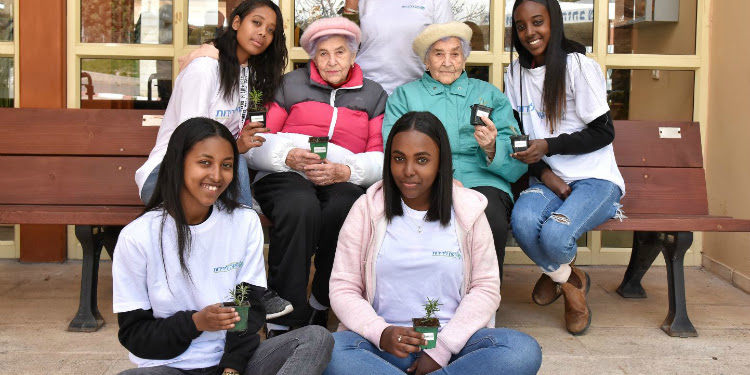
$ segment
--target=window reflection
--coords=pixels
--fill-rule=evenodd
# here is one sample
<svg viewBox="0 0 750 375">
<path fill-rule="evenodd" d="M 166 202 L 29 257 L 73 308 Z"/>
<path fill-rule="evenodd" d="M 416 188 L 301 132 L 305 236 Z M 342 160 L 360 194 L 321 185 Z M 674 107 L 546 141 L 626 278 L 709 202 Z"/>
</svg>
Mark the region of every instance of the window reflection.
<svg viewBox="0 0 750 375">
<path fill-rule="evenodd" d="M 697 14 L 697 0 L 661 0 L 657 2 L 650 0 L 609 0 L 609 28 L 608 53 L 667 54 L 671 55 L 690 54 L 695 54 L 695 45 Z"/>
<path fill-rule="evenodd" d="M 81 108 L 166 109 L 172 90 L 172 62 L 168 60 L 140 60 L 118 59 L 81 59 Z"/>
<path fill-rule="evenodd" d="M 14 63 L 13 58 L 0 58 L 0 107 L 9 108 L 14 106 Z"/>
<path fill-rule="evenodd" d="M 13 15 L 13 0 L 0 0 L 0 41 L 13 41 L 14 24 Z"/>
<path fill-rule="evenodd" d="M 172 44 L 173 11 L 172 0 L 145 1 L 141 0 L 81 0 L 81 42 L 86 43 L 162 44 Z"/>
</svg>

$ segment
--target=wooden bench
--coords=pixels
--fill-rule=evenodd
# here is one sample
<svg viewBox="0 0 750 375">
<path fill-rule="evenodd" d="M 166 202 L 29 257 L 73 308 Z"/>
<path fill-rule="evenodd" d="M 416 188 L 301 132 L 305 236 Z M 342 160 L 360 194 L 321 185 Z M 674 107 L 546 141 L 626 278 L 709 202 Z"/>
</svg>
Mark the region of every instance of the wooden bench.
<svg viewBox="0 0 750 375">
<path fill-rule="evenodd" d="M 81 291 L 78 312 L 67 329 L 71 331 L 96 331 L 104 322 L 97 306 L 97 283 L 99 258 L 103 247 L 112 255 L 120 229 L 135 218 L 143 209 L 134 179 L 135 170 L 144 163 L 154 144 L 158 127 L 143 127 L 143 114 L 163 114 L 163 111 L 88 109 L 0 109 L 0 162 L 5 166 L 3 182 L 0 186 L 0 224 L 60 224 L 75 225 L 75 233 L 82 246 L 83 252 Z"/>
<path fill-rule="evenodd" d="M 669 305 L 668 315 L 660 327 L 670 336 L 689 337 L 698 335 L 689 319 L 686 308 L 683 262 L 685 253 L 691 246 L 694 232 L 750 232 L 750 220 L 736 219 L 729 217 L 709 215 L 699 124 L 694 122 L 615 121 L 616 134 L 614 148 L 618 165 L 626 184 L 626 195 L 621 202 L 627 219 L 622 221 L 610 220 L 595 229 L 603 231 L 633 231 L 633 244 L 630 262 L 626 270 L 623 281 L 617 290 L 620 295 L 626 298 L 645 298 L 646 294 L 641 284 L 642 278 L 659 253 L 663 253 L 667 265 Z"/>
</svg>

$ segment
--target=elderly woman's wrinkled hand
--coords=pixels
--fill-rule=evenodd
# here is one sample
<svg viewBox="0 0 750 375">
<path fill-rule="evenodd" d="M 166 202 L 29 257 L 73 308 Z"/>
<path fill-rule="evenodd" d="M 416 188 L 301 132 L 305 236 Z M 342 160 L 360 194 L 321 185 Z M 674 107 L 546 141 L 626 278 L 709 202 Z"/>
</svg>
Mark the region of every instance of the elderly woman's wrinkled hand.
<svg viewBox="0 0 750 375">
<path fill-rule="evenodd" d="M 336 183 L 345 182 L 349 180 L 351 173 L 350 169 L 347 165 L 331 162 L 326 159 L 324 159 L 322 163 L 306 165 L 304 171 L 307 178 L 316 185 L 321 186 L 330 185 Z"/>
<path fill-rule="evenodd" d="M 512 157 L 524 163 L 528 164 L 532 164 L 538 162 L 544 156 L 549 152 L 549 147 L 547 141 L 544 139 L 529 140 L 529 146 L 527 150 L 511 154 Z"/>
<path fill-rule="evenodd" d="M 479 145 L 486 154 L 488 158 L 493 159 L 495 155 L 496 145 L 497 130 L 493 122 L 487 117 L 481 117 L 481 120 L 484 122 L 486 126 L 475 126 L 475 130 L 474 135 Z"/>
<path fill-rule="evenodd" d="M 208 43 L 200 46 L 201 47 L 192 51 L 187 55 L 182 56 L 178 58 L 179 69 L 178 73 L 182 71 L 190 62 L 196 58 L 201 57 L 210 57 L 217 60 L 219 59 L 219 51 L 212 43 Z"/>
<path fill-rule="evenodd" d="M 236 142 L 240 154 L 244 154 L 252 148 L 262 146 L 265 141 L 265 138 L 255 134 L 269 132 L 269 130 L 261 122 L 247 122 Z"/>
<path fill-rule="evenodd" d="M 288 153 L 285 161 L 286 165 L 293 169 L 301 172 L 305 172 L 305 166 L 312 164 L 318 164 L 322 162 L 320 156 L 308 150 L 300 148 L 294 148 Z"/>
</svg>

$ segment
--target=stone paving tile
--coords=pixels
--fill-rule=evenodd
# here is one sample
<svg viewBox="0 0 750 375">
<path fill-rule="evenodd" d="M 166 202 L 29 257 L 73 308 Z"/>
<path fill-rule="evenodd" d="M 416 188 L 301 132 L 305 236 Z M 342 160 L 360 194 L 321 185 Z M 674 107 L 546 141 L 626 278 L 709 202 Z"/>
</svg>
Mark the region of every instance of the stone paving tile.
<svg viewBox="0 0 750 375">
<path fill-rule="evenodd" d="M 750 374 L 750 296 L 709 273 L 697 268 L 686 268 L 688 312 L 699 333 L 699 338 L 682 339 L 668 337 L 658 328 L 667 313 L 666 269 L 658 266 L 646 274 L 643 283 L 650 297 L 646 299 L 623 299 L 614 291 L 621 280 L 625 267 L 584 267 L 592 276 L 592 289 L 588 297 L 594 314 L 590 330 L 583 336 L 571 336 L 564 328 L 562 299 L 549 306 L 541 307 L 531 303 L 530 292 L 540 273 L 536 267 L 522 266 L 506 266 L 502 304 L 497 316 L 497 325 L 516 329 L 534 336 L 543 348 L 544 358 L 541 374 Z M 133 366 L 127 358 L 127 351 L 118 343 L 116 317 L 111 311 L 111 262 L 102 262 L 100 267 L 99 306 L 107 324 L 96 333 L 75 333 L 65 331 L 77 309 L 79 296 L 81 262 L 60 264 L 20 264 L 14 261 L 0 261 L 0 374 L 116 374 Z M 338 322 L 333 315 L 328 328 L 334 330 Z"/>
</svg>

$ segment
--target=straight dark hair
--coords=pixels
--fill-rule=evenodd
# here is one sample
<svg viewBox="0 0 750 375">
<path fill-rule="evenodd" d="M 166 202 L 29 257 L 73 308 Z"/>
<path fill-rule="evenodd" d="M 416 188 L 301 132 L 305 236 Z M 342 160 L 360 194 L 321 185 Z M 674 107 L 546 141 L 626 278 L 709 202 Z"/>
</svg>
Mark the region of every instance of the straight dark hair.
<svg viewBox="0 0 750 375">
<path fill-rule="evenodd" d="M 515 11 L 523 2 L 533 1 L 546 7 L 550 16 L 550 37 L 545 55 L 545 62 L 546 70 L 543 87 L 543 108 L 546 116 L 549 120 L 550 134 L 554 131 L 561 121 L 566 109 L 566 89 L 567 55 L 574 52 L 585 54 L 585 47 L 577 42 L 567 39 L 564 32 L 562 12 L 558 0 L 516 0 L 513 6 L 511 29 L 511 36 L 512 40 L 511 53 L 512 58 L 514 49 L 518 51 L 520 65 L 527 69 L 531 68 L 533 56 L 521 43 L 516 26 Z M 519 74 L 520 83 L 523 75 Z M 509 69 L 512 75 L 513 69 Z M 523 114 L 519 114 L 522 119 Z"/>
<path fill-rule="evenodd" d="M 385 215 L 389 223 L 396 216 L 403 216 L 400 192 L 391 173 L 391 156 L 393 140 L 396 134 L 413 130 L 425 134 L 435 142 L 439 150 L 439 167 L 437 176 L 431 188 L 430 197 L 430 206 L 425 217 L 426 221 L 439 221 L 443 227 L 450 223 L 452 202 L 453 175 L 452 156 L 448 135 L 442 123 L 436 116 L 429 112 L 408 112 L 398 119 L 391 130 L 385 148 L 383 168 L 383 183 L 385 206 Z"/>
<path fill-rule="evenodd" d="M 265 51 L 258 55 L 250 56 L 247 62 L 250 70 L 250 86 L 248 92 L 253 89 L 260 90 L 263 94 L 264 105 L 272 100 L 281 84 L 281 78 L 288 59 L 285 38 L 282 14 L 278 6 L 269 0 L 245 0 L 234 9 L 228 19 L 228 25 L 217 38 L 213 40 L 213 44 L 219 51 L 220 85 L 224 100 L 231 101 L 236 93 L 236 89 L 239 84 L 239 73 L 240 65 L 246 63 L 238 61 L 237 54 L 238 43 L 237 38 L 237 31 L 232 28 L 232 24 L 235 17 L 239 17 L 241 22 L 250 12 L 260 7 L 266 6 L 273 10 L 276 15 L 276 27 L 273 32 L 273 39 Z"/>
<path fill-rule="evenodd" d="M 231 145 L 235 162 L 233 166 L 233 178 L 225 190 L 217 199 L 220 209 L 225 209 L 230 213 L 241 205 L 236 199 L 239 195 L 239 186 L 237 180 L 238 161 L 239 153 L 234 139 L 230 131 L 222 124 L 214 120 L 207 118 L 198 117 L 189 119 L 179 125 L 171 135 L 165 155 L 161 164 L 155 188 L 152 196 L 141 215 L 151 211 L 164 210 L 161 221 L 160 234 L 160 249 L 163 260 L 163 235 L 167 214 L 174 219 L 176 228 L 178 253 L 182 272 L 192 280 L 186 260 L 190 253 L 192 239 L 191 230 L 186 218 L 181 202 L 181 195 L 184 185 L 184 161 L 186 156 L 195 144 L 208 138 L 217 137 L 224 139 Z"/>
</svg>

